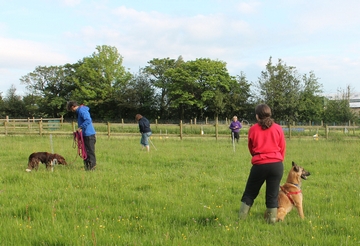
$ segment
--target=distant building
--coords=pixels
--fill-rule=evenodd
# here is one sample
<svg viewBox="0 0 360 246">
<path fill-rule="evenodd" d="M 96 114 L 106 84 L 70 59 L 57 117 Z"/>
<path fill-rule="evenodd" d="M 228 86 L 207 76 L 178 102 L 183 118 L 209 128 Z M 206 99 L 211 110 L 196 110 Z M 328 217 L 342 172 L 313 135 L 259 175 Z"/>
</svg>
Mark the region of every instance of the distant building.
<svg viewBox="0 0 360 246">
<path fill-rule="evenodd" d="M 356 113 L 356 115 L 360 117 L 360 93 L 356 92 L 357 93 L 352 93 L 349 100 L 349 106 L 352 112 Z M 340 97 L 336 94 L 328 94 L 324 96 L 330 100 L 335 100 L 339 98 Z"/>
<path fill-rule="evenodd" d="M 360 116 L 360 93 L 355 93 L 351 96 L 350 97 L 350 109 L 354 112 L 359 116 Z"/>
</svg>

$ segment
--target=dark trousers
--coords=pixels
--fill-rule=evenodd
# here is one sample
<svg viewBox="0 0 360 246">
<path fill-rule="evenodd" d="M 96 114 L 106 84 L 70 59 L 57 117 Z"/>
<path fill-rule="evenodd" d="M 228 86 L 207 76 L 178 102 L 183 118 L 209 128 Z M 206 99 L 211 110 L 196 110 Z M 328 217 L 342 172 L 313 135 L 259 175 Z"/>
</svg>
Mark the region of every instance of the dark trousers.
<svg viewBox="0 0 360 246">
<path fill-rule="evenodd" d="M 232 132 L 232 140 L 235 141 L 235 138 L 238 143 L 240 137 L 239 132 Z"/>
<path fill-rule="evenodd" d="M 262 186 L 265 181 L 266 183 L 266 192 L 265 196 L 266 202 L 266 208 L 278 208 L 278 196 L 280 183 L 282 178 L 283 174 L 284 167 L 282 162 L 276 162 L 278 163 L 273 163 L 258 165 L 252 165 L 252 166 L 243 195 L 241 201 L 245 203 L 250 206 L 252 206 L 256 197 L 257 197 Z"/>
<path fill-rule="evenodd" d="M 96 140 L 96 136 L 94 135 L 90 135 L 92 136 L 85 136 L 83 137 L 84 141 L 84 145 L 87 153 L 87 159 L 85 160 L 84 161 L 85 170 L 92 170 L 94 169 L 96 165 L 95 146 Z"/>
</svg>

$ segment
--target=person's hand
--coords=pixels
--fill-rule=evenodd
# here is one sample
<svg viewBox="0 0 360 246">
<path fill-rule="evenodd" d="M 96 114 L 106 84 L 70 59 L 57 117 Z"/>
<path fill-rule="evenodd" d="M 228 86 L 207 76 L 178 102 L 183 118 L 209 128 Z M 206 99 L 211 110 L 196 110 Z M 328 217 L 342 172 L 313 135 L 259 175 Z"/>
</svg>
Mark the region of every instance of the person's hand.
<svg viewBox="0 0 360 246">
<path fill-rule="evenodd" d="M 82 128 L 78 128 L 77 130 L 78 132 L 82 132 Z"/>
</svg>

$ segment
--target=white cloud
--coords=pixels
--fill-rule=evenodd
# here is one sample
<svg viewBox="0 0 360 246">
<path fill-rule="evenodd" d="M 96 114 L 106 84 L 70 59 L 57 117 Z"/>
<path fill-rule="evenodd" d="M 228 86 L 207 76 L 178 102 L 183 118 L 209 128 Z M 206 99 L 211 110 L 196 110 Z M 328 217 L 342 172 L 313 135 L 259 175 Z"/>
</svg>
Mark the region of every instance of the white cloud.
<svg viewBox="0 0 360 246">
<path fill-rule="evenodd" d="M 345 31 L 350 27 L 352 31 L 354 25 L 360 26 L 359 12 L 360 6 L 360 1 L 354 0 L 349 0 L 347 1 L 314 1 L 310 2 L 306 1 L 301 5 L 298 5 L 298 11 L 294 12 L 294 19 L 302 30 L 311 33 L 319 32 L 322 33 L 325 31 L 331 30 L 335 33 L 340 30 L 341 31 Z"/>
<path fill-rule="evenodd" d="M 241 2 L 237 4 L 236 8 L 240 13 L 247 14 L 251 14 L 257 12 L 258 8 L 261 4 L 260 2 L 256 1 L 251 1 L 247 2 Z"/>
<path fill-rule="evenodd" d="M 21 69 L 25 68 L 30 69 L 40 65 L 47 65 L 51 64 L 56 65 L 60 64 L 61 65 L 65 63 L 69 59 L 64 55 L 60 54 L 53 50 L 47 45 L 40 43 L 26 40 L 3 38 L 0 37 L 0 68 L 4 67 L 8 68 L 13 67 L 11 68 Z"/>
<path fill-rule="evenodd" d="M 79 5 L 81 2 L 81 0 L 61 0 L 64 5 L 67 6 L 73 7 Z"/>
</svg>

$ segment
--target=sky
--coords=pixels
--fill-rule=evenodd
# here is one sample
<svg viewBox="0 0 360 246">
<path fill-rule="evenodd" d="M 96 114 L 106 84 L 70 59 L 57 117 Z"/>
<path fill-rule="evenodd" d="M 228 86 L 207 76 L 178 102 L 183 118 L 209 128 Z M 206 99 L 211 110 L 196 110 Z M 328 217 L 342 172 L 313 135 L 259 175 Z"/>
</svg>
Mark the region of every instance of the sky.
<svg viewBox="0 0 360 246">
<path fill-rule="evenodd" d="M 244 73 L 249 83 L 257 82 L 270 58 L 275 65 L 279 59 L 288 66 L 296 67 L 297 72 L 302 75 L 314 72 L 325 93 L 330 94 L 350 88 L 352 92 L 360 92 L 360 0 L 271 0 L 143 0 L 0 0 L 0 93 L 5 96 L 11 87 L 15 87 L 17 95 L 26 95 L 27 91 L 25 85 L 21 84 L 20 78 L 35 70 L 36 66 L 59 66 L 69 63 L 73 64 L 95 53 L 97 45 L 107 45 L 116 47 L 123 59 L 123 66 L 133 73 L 148 65 L 148 61 L 157 58 L 168 58 L 176 59 L 181 55 L 185 61 L 206 58 L 226 62 L 229 73 L 234 76 Z"/>
</svg>

